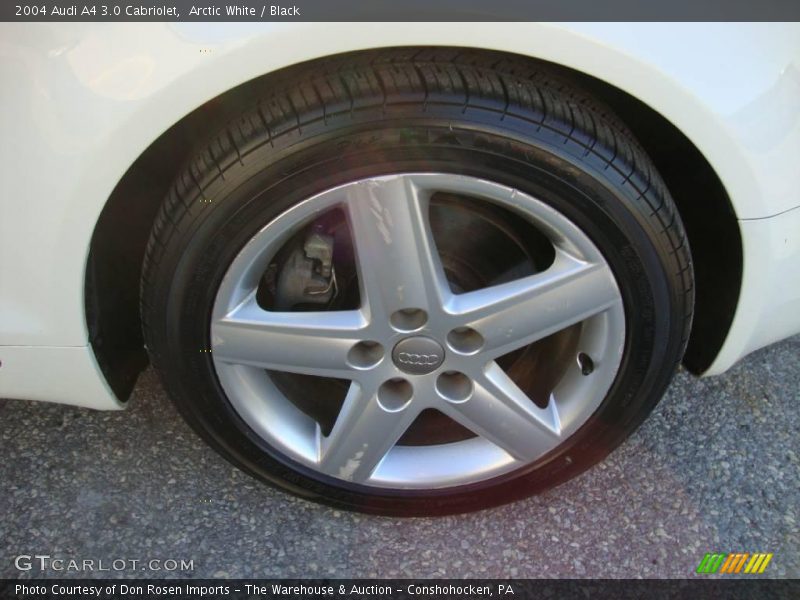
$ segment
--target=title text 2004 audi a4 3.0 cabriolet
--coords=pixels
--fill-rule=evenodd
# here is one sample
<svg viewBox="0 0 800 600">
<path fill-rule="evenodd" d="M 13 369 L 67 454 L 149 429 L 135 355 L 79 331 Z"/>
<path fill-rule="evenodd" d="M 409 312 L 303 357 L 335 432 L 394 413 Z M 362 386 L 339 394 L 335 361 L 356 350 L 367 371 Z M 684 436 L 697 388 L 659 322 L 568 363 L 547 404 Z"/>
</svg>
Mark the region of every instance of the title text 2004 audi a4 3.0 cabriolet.
<svg viewBox="0 0 800 600">
<path fill-rule="evenodd" d="M 1 218 L 0 253 L 0 395 L 104 409 L 123 408 L 139 372 L 151 362 L 185 419 L 222 455 L 254 476 L 298 495 L 347 508 L 389 514 L 443 514 L 505 503 L 562 482 L 598 462 L 638 426 L 661 397 L 680 360 L 696 375 L 720 374 L 747 353 L 800 330 L 800 26 L 793 24 L 262 24 L 7 24 L 0 27 Z"/>
</svg>

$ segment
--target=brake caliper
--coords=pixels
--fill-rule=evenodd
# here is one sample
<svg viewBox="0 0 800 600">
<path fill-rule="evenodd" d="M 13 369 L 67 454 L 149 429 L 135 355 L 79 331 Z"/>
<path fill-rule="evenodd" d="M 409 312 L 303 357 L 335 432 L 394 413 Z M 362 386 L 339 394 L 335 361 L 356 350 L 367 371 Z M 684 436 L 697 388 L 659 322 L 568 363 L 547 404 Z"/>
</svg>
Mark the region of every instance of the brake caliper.
<svg viewBox="0 0 800 600">
<path fill-rule="evenodd" d="M 312 231 L 306 238 L 302 246 L 293 250 L 281 267 L 277 277 L 275 296 L 275 310 L 289 310 L 301 304 L 327 304 L 333 299 L 337 291 L 335 268 L 333 264 L 333 252 L 334 240 L 332 236 Z"/>
</svg>

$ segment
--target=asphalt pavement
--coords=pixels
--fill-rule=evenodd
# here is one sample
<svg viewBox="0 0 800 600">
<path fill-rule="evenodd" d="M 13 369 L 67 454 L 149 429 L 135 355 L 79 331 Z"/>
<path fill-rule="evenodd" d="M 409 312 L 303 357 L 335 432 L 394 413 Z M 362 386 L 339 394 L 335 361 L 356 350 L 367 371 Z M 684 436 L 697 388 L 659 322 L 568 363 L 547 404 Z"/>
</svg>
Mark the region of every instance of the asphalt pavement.
<svg viewBox="0 0 800 600">
<path fill-rule="evenodd" d="M 634 435 L 600 465 L 572 481 L 542 495 L 496 509 L 445 518 L 394 519 L 343 512 L 299 500 L 258 483 L 216 455 L 180 419 L 151 369 L 142 374 L 127 411 L 103 413 L 53 404 L 0 400 L 0 577 L 84 576 L 165 577 L 692 577 L 705 552 L 774 552 L 764 577 L 800 577 L 800 336 L 750 355 L 725 375 L 699 380 L 681 371 L 654 413 Z M 69 560 L 100 560 L 109 571 L 79 572 L 69 570 Z M 43 554 L 67 562 L 51 564 L 49 559 L 16 558 Z M 42 572 L 41 561 L 52 567 Z"/>
</svg>

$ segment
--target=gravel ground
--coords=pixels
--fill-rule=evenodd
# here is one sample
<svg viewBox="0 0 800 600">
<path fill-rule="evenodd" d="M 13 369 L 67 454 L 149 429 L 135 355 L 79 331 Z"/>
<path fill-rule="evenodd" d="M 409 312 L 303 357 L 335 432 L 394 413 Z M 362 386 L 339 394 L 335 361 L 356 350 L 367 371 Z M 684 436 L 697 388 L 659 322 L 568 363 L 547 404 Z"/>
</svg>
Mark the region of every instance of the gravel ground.
<svg viewBox="0 0 800 600">
<path fill-rule="evenodd" d="M 128 412 L 104 413 L 48 404 L 0 400 L 0 577 L 19 577 L 13 558 L 21 554 L 46 554 L 69 559 L 193 559 L 194 571 L 175 576 L 212 577 L 690 577 L 705 551 L 775 552 L 765 576 L 800 577 L 800 336 L 753 354 L 723 376 L 698 381 L 682 371 L 654 413 L 626 443 L 595 469 L 541 496 L 489 511 L 436 519 L 395 519 L 351 514 L 311 504 L 266 487 L 236 470 L 203 444 L 178 417 L 152 371 L 143 373 Z M 164 573 L 134 570 L 118 573 L 122 576 L 160 576 Z M 23 576 L 42 576 L 36 568 Z"/>
</svg>

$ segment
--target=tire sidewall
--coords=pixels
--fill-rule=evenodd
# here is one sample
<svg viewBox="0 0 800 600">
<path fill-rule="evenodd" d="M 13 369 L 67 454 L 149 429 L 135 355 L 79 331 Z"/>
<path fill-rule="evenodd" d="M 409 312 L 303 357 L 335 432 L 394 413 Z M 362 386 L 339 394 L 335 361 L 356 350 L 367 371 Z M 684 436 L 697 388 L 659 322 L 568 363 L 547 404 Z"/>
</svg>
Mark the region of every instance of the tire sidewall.
<svg viewBox="0 0 800 600">
<path fill-rule="evenodd" d="M 183 415 L 197 431 L 231 461 L 257 477 L 301 496 L 345 508 L 385 514 L 443 514 L 472 510 L 511 501 L 558 484 L 593 465 L 620 443 L 651 411 L 670 378 L 679 357 L 681 332 L 675 330 L 675 288 L 669 277 L 670 254 L 658 241 L 654 223 L 636 201 L 640 190 L 624 183 L 624 175 L 610 169 L 595 155 L 577 156 L 542 133 L 486 124 L 421 121 L 399 125 L 385 122 L 312 131 L 278 149 L 266 147 L 254 151 L 205 190 L 209 201 L 194 207 L 190 225 L 173 238 L 157 273 L 152 314 L 163 319 L 152 326 L 160 349 L 156 365 Z M 626 312 L 626 344 L 617 378 L 596 413 L 562 445 L 533 464 L 488 481 L 440 491 L 411 491 L 368 488 L 330 479 L 284 457 L 264 442 L 236 413 L 217 380 L 209 351 L 210 316 L 217 290 L 228 266 L 242 247 L 260 229 L 294 204 L 332 187 L 363 178 L 404 172 L 446 172 L 478 177 L 513 187 L 552 206 L 584 231 L 604 255 L 618 282 Z"/>
</svg>

